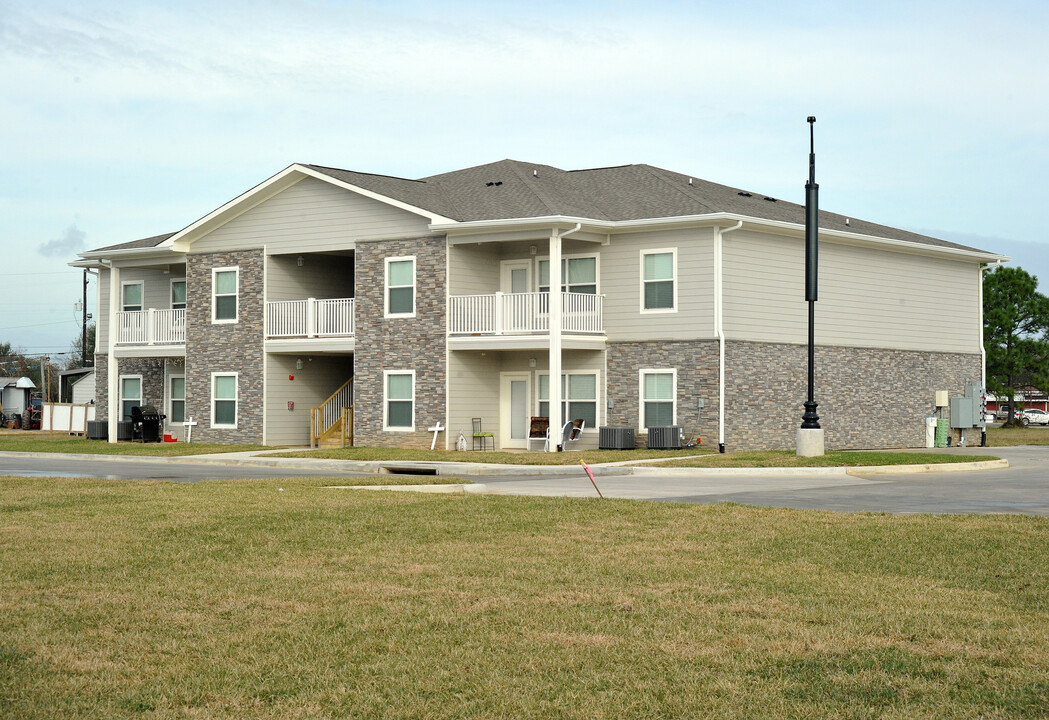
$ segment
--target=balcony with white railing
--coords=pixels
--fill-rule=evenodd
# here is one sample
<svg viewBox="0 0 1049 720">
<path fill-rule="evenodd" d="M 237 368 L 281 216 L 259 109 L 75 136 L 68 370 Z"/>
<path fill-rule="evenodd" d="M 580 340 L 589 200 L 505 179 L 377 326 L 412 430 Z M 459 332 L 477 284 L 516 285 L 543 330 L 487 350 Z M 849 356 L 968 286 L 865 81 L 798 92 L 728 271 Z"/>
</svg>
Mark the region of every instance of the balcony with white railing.
<svg viewBox="0 0 1049 720">
<path fill-rule="evenodd" d="M 500 293 L 481 295 L 450 296 L 448 318 L 449 335 L 459 335 L 501 336 L 506 335 L 544 335 L 549 333 L 549 294 L 545 292 L 528 293 Z M 584 293 L 562 292 L 562 328 L 564 334 L 603 335 L 603 295 Z"/>
<path fill-rule="evenodd" d="M 116 344 L 127 346 L 134 345 L 149 346 L 158 345 L 162 346 L 185 345 L 185 309 L 156 309 L 152 308 L 143 311 L 120 311 L 116 313 L 117 331 Z"/>
<path fill-rule="evenodd" d="M 350 337 L 354 335 L 354 314 L 355 298 L 323 299 L 308 298 L 303 300 L 270 301 L 266 303 L 266 337 L 271 339 L 298 338 L 327 338 Z"/>
</svg>

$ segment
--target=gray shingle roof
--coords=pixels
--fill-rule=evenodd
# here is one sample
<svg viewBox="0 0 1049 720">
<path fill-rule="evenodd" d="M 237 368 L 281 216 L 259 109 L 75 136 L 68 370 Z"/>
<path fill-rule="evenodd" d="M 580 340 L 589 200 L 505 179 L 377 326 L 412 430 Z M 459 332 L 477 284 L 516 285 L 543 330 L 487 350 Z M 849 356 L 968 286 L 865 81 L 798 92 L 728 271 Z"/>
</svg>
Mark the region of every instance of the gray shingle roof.
<svg viewBox="0 0 1049 720">
<path fill-rule="evenodd" d="M 509 159 L 414 180 L 308 165 L 313 170 L 460 222 L 561 215 L 611 221 L 689 216 L 721 212 L 804 225 L 805 206 L 757 193 L 706 181 L 686 175 L 644 164 L 566 171 L 558 168 Z M 846 225 L 846 216 L 820 210 L 820 224 L 822 228 L 937 246 L 969 250 L 974 248 L 854 218 Z"/>
<path fill-rule="evenodd" d="M 154 247 L 171 237 L 177 233 L 172 232 L 151 237 L 108 246 L 96 249 L 94 252 L 106 250 L 113 250 L 134 249 Z"/>
</svg>

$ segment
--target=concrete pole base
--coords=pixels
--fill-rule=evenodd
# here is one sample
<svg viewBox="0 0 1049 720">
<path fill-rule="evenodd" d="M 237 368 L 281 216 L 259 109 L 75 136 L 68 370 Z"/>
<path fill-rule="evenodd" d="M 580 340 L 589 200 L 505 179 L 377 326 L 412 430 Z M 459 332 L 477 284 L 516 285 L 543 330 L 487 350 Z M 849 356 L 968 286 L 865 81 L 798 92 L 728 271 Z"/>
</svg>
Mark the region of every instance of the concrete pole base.
<svg viewBox="0 0 1049 720">
<path fill-rule="evenodd" d="M 799 428 L 797 431 L 796 442 L 796 455 L 800 457 L 812 457 L 821 456 L 825 455 L 824 432 L 823 428 L 803 429 Z"/>
</svg>

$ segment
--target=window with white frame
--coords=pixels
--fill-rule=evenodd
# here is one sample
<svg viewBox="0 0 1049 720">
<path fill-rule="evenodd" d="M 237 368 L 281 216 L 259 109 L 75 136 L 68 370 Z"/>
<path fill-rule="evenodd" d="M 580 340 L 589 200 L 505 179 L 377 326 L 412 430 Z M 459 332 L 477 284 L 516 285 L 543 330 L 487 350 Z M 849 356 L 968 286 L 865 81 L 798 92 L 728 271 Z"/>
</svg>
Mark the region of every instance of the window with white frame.
<svg viewBox="0 0 1049 720">
<path fill-rule="evenodd" d="M 186 280 L 171 280 L 171 309 L 186 309 Z"/>
<path fill-rule="evenodd" d="M 676 381 L 677 373 L 676 369 L 641 369 L 640 374 L 640 384 L 639 395 L 641 400 L 640 427 L 645 429 L 652 427 L 676 425 Z"/>
<path fill-rule="evenodd" d="M 642 312 L 660 311 L 664 312 L 673 311 L 677 309 L 676 249 L 641 251 L 641 276 L 642 280 L 641 307 Z"/>
<path fill-rule="evenodd" d="M 125 312 L 137 312 L 143 310 L 143 284 L 140 282 L 127 282 L 122 284 L 122 305 L 121 309 Z"/>
<path fill-rule="evenodd" d="M 563 292 L 569 292 L 591 294 L 597 294 L 598 290 L 597 271 L 597 255 L 568 257 L 562 259 L 561 287 Z M 549 292 L 550 278 L 550 264 L 549 259 L 539 259 L 538 264 L 538 288 L 540 292 Z"/>
<path fill-rule="evenodd" d="M 562 423 L 581 418 L 585 420 L 587 428 L 597 428 L 597 373 L 565 373 L 561 379 L 561 392 L 562 402 L 561 407 Z M 549 374 L 539 374 L 538 382 L 539 417 L 549 417 L 549 398 L 550 394 L 549 381 Z"/>
<path fill-rule="evenodd" d="M 384 374 L 384 430 L 414 430 L 414 397 L 415 375 L 414 370 L 386 370 Z"/>
<path fill-rule="evenodd" d="M 391 257 L 385 259 L 386 301 L 385 314 L 388 317 L 400 316 L 405 317 L 415 316 L 415 257 Z"/>
<path fill-rule="evenodd" d="M 236 323 L 238 318 L 239 268 L 234 267 L 216 268 L 212 270 L 212 287 L 213 323 Z"/>
<path fill-rule="evenodd" d="M 131 411 L 133 407 L 137 407 L 142 405 L 142 378 L 139 374 L 132 376 L 120 376 L 120 396 L 121 420 L 127 422 L 131 421 Z"/>
<path fill-rule="evenodd" d="M 211 426 L 217 428 L 236 428 L 238 415 L 238 373 L 212 373 Z"/>
<path fill-rule="evenodd" d="M 185 375 L 174 375 L 169 377 L 169 408 L 167 421 L 168 425 L 182 424 L 185 420 Z"/>
</svg>

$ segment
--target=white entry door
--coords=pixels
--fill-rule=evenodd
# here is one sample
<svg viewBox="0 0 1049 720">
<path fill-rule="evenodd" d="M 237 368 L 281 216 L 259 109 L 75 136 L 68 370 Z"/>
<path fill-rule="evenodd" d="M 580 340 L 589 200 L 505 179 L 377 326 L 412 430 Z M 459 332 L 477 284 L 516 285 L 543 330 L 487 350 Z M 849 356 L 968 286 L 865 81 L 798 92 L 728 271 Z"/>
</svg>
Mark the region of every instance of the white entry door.
<svg viewBox="0 0 1049 720">
<path fill-rule="evenodd" d="M 500 404 L 500 448 L 526 448 L 530 418 L 530 384 L 531 378 L 530 373 L 501 373 Z"/>
<path fill-rule="evenodd" d="M 504 294 L 502 311 L 503 315 L 501 325 L 506 332 L 526 332 L 531 329 L 529 319 L 533 313 L 532 302 L 531 271 L 531 260 L 511 260 L 501 262 L 501 289 Z"/>
</svg>

